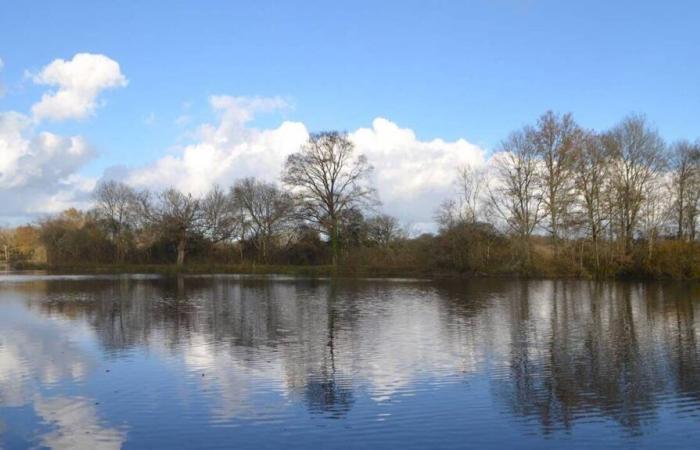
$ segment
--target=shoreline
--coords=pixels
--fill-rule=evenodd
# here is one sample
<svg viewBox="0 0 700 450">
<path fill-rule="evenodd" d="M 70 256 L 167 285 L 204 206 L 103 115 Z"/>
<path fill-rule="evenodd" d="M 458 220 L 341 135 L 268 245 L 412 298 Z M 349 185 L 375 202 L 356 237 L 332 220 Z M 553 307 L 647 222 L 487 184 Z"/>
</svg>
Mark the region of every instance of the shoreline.
<svg viewBox="0 0 700 450">
<path fill-rule="evenodd" d="M 173 264 L 113 264 L 49 266 L 44 264 L 27 264 L 12 268 L 11 271 L 44 271 L 49 274 L 77 274 L 156 274 L 167 275 L 190 274 L 205 274 L 278 275 L 299 276 L 315 278 L 409 278 L 431 280 L 509 279 L 538 280 L 553 280 L 644 281 L 700 281 L 698 277 L 675 278 L 668 276 L 653 276 L 646 274 L 613 274 L 595 277 L 590 275 L 546 273 L 499 272 L 495 273 L 489 272 L 464 273 L 445 271 L 428 271 L 415 268 L 381 268 L 370 266 L 341 266 L 335 268 L 331 265 L 305 265 L 243 264 L 221 264 L 193 263 L 180 266 Z"/>
</svg>

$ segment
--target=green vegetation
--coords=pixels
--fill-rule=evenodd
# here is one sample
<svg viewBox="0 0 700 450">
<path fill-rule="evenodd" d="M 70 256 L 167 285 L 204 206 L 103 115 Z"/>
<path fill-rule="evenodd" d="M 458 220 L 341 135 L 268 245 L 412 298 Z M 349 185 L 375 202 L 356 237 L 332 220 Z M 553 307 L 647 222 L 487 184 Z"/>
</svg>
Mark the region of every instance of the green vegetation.
<svg viewBox="0 0 700 450">
<path fill-rule="evenodd" d="M 444 200 L 435 213 L 437 233 L 411 235 L 392 217 L 381 213 L 374 189 L 370 185 L 371 162 L 356 154 L 349 137 L 336 131 L 316 134 L 297 152 L 290 155 L 282 173 L 283 186 L 250 178 L 236 181 L 227 191 L 217 186 L 201 198 L 169 188 L 161 192 L 137 191 L 121 182 L 102 182 L 95 191 L 95 206 L 87 211 L 71 210 L 0 234 L 0 259 L 18 267 L 46 267 L 53 270 L 83 272 L 108 272 L 275 273 L 317 276 L 456 276 L 510 275 L 548 277 L 630 277 L 700 279 L 700 244 L 697 231 L 700 202 L 700 143 L 679 142 L 668 146 L 642 116 L 630 116 L 605 133 L 582 129 L 570 116 L 547 112 L 534 124 L 512 133 L 496 151 L 487 167 L 460 167 L 455 174 L 455 197 Z"/>
</svg>

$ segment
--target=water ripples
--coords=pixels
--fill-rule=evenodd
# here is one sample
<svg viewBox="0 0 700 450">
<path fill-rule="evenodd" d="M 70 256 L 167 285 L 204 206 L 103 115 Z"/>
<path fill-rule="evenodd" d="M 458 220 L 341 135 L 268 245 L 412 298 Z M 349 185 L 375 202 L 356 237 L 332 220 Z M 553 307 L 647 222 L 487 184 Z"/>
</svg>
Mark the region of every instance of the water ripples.
<svg viewBox="0 0 700 450">
<path fill-rule="evenodd" d="M 375 447 L 433 448 L 496 447 L 648 447 L 685 446 L 700 436 L 700 370 L 699 287 L 613 283 L 485 280 L 443 284 L 412 280 L 317 280 L 282 277 L 201 276 L 172 278 L 143 276 L 57 277 L 15 275 L 0 278 L 0 447 L 142 448 Z"/>
</svg>

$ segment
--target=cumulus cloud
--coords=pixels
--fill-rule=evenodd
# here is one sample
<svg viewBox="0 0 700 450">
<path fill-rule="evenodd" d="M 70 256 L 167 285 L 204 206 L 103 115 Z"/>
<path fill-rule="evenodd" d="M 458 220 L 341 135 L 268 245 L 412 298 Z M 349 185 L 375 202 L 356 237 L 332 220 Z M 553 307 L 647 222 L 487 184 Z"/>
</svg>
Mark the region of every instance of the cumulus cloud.
<svg viewBox="0 0 700 450">
<path fill-rule="evenodd" d="M 81 198 L 86 199 L 93 185 L 91 181 L 76 174 L 94 155 L 94 151 L 82 137 L 78 136 L 63 137 L 52 133 L 35 131 L 30 118 L 17 112 L 0 112 L 0 203 L 2 207 L 0 214 L 6 218 L 23 216 L 29 213 L 55 212 L 77 203 Z"/>
<path fill-rule="evenodd" d="M 126 86 L 128 80 L 121 72 L 119 64 L 115 61 L 101 54 L 79 53 L 70 60 L 56 59 L 45 67 L 37 74 L 33 76 L 33 81 L 38 84 L 56 86 L 56 90 L 44 94 L 39 102 L 33 105 L 32 112 L 36 120 L 47 119 L 53 120 L 80 119 L 92 115 L 98 104 L 97 99 L 100 93 L 106 89 Z"/>
<path fill-rule="evenodd" d="M 14 111 L 0 111 L 0 224 L 12 223 L 40 214 L 58 212 L 70 207 L 88 207 L 96 180 L 81 175 L 80 170 L 95 157 L 95 151 L 82 136 L 62 136 L 40 129 L 41 119 L 55 119 L 82 118 L 93 113 L 98 104 L 98 96 L 104 89 L 126 85 L 127 81 L 121 72 L 117 62 L 103 55 L 80 53 L 68 61 L 56 59 L 32 77 L 36 83 L 57 86 L 56 90 L 46 93 L 39 102 L 32 106 L 32 116 Z"/>
<path fill-rule="evenodd" d="M 272 111 L 287 107 L 287 103 L 278 98 L 253 98 L 222 96 L 212 96 L 209 103 L 217 115 L 217 123 L 200 125 L 195 134 L 195 142 L 185 146 L 176 155 L 168 155 L 147 166 L 130 171 L 126 176 L 126 181 L 134 186 L 153 188 L 174 187 L 195 194 L 201 194 L 209 190 L 214 183 L 225 185 L 232 183 L 235 179 L 247 176 L 256 176 L 270 181 L 278 179 L 284 159 L 289 152 L 298 148 L 308 137 L 308 132 L 303 124 L 295 122 L 284 122 L 277 128 L 260 130 L 249 125 L 256 113 Z"/>
<path fill-rule="evenodd" d="M 484 164 L 484 153 L 481 148 L 462 139 L 450 142 L 439 139 L 424 141 L 418 139 L 412 130 L 400 127 L 392 121 L 382 118 L 378 118 L 374 120 L 371 128 L 362 128 L 349 134 L 358 152 L 365 154 L 375 169 L 375 183 L 387 212 L 401 218 L 405 221 L 419 224 L 432 221 L 433 211 L 439 202 L 452 194 L 454 180 L 457 168 L 465 165 L 480 166 Z"/>
<path fill-rule="evenodd" d="M 195 133 L 195 142 L 185 146 L 176 153 L 168 155 L 147 166 L 128 171 L 125 176 L 128 183 L 141 187 L 174 187 L 195 194 L 203 194 L 215 183 L 229 186 L 237 177 L 254 176 L 271 181 L 277 181 L 287 155 L 297 150 L 308 138 L 308 130 L 303 123 L 286 121 L 275 128 L 258 130 L 249 124 L 258 113 L 275 111 L 287 107 L 286 101 L 278 98 L 253 98 L 222 96 L 212 96 L 209 103 L 217 115 L 217 122 L 200 126 Z M 462 139 L 451 141 L 436 139 L 425 141 L 419 139 L 411 129 L 403 128 L 388 119 L 376 118 L 370 128 L 362 128 L 348 134 L 359 152 L 366 155 L 375 169 L 373 177 L 385 210 L 406 222 L 423 225 L 432 222 L 433 210 L 442 199 L 451 195 L 457 167 L 467 164 L 480 165 L 484 163 L 484 153 L 481 148 Z"/>
</svg>

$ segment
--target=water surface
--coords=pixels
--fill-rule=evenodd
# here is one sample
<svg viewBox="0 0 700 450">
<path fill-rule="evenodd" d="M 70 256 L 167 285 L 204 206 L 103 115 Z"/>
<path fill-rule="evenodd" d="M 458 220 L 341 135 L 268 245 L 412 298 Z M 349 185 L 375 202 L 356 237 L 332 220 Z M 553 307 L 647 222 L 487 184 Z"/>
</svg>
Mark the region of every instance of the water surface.
<svg viewBox="0 0 700 450">
<path fill-rule="evenodd" d="M 700 439 L 700 323 L 700 286 L 690 285 L 556 281 L 483 280 L 443 283 L 414 280 L 313 280 L 278 277 L 208 276 L 175 277 L 139 276 L 57 276 L 0 274 L 0 448 L 404 448 L 633 448 L 696 447 Z"/>
</svg>

